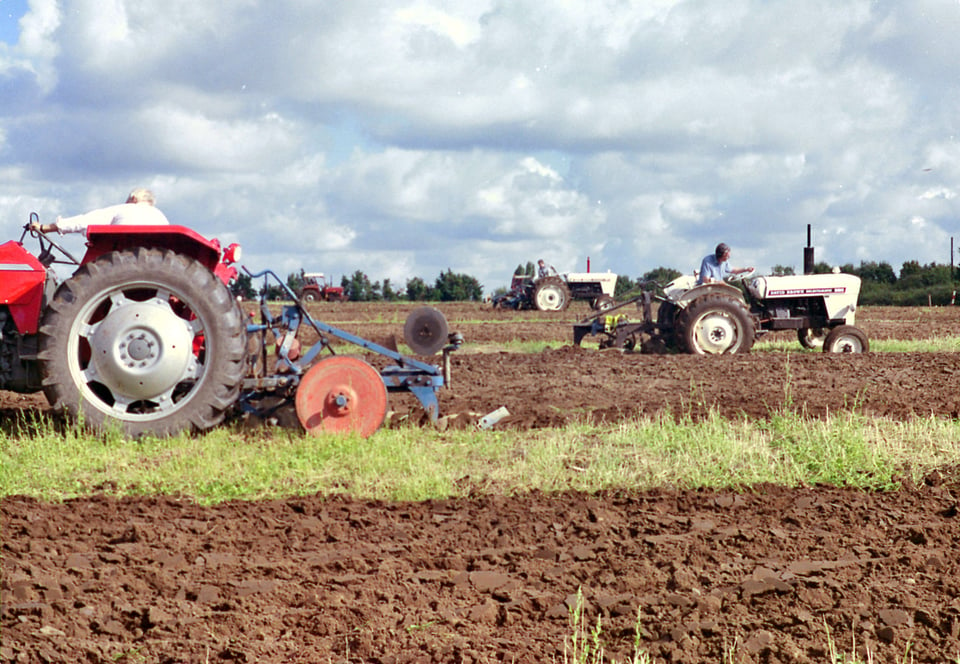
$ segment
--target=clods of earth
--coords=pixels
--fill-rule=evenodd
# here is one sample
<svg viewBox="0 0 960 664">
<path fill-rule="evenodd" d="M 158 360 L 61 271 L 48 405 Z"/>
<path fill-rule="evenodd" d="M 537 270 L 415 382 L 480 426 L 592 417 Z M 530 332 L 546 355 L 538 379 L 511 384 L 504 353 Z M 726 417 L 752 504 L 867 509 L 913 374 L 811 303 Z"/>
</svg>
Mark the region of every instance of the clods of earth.
<svg viewBox="0 0 960 664">
<path fill-rule="evenodd" d="M 765 485 L 732 490 L 656 490 L 470 497 L 417 503 L 391 503 L 311 496 L 264 502 L 234 502 L 208 507 L 175 497 L 117 498 L 100 495 L 53 504 L 18 495 L 1 500 L 0 662 L 564 662 L 573 657 L 571 614 L 580 610 L 587 633 L 599 625 L 606 658 L 628 662 L 637 643 L 655 662 L 834 662 L 838 653 L 859 662 L 960 662 L 960 468 L 946 468 L 893 492 L 869 492 L 824 486 L 793 488 Z M 643 414 L 763 418 L 786 408 L 817 417 L 843 410 L 898 419 L 919 415 L 954 419 L 960 409 L 960 353 L 875 353 L 853 356 L 775 352 L 716 358 L 635 355 L 569 346 L 571 313 L 491 312 L 480 305 L 459 305 L 443 311 L 468 342 L 453 358 L 453 384 L 439 395 L 445 413 L 488 412 L 505 405 L 512 415 L 503 423 L 521 431 L 584 419 L 613 423 Z M 863 308 L 858 323 L 872 339 L 956 336 L 955 309 Z M 321 319 L 372 339 L 387 334 L 383 306 L 317 305 Z M 20 413 L 44 411 L 43 398 L 0 392 L 0 415 L 7 424 Z M 542 352 L 521 355 L 496 346 L 518 338 L 557 341 Z"/>
</svg>

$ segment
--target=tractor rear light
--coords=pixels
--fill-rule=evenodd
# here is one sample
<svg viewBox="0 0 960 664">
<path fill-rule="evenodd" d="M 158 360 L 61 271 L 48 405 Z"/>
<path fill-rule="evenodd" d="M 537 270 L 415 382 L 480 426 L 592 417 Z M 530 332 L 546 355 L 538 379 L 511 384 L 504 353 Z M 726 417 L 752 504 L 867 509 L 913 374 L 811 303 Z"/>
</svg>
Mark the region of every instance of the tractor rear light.
<svg viewBox="0 0 960 664">
<path fill-rule="evenodd" d="M 239 262 L 241 259 L 242 253 L 242 249 L 240 245 L 235 242 L 227 247 L 223 254 L 223 262 L 229 265 Z"/>
</svg>

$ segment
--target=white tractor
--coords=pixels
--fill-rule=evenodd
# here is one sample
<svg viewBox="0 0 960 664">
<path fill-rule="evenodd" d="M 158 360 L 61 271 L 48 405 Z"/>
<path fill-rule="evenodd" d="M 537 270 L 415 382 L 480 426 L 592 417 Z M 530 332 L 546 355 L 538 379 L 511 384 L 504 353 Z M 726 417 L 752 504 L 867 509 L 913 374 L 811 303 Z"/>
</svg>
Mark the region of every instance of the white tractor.
<svg viewBox="0 0 960 664">
<path fill-rule="evenodd" d="M 538 278 L 517 274 L 513 275 L 510 292 L 495 296 L 492 303 L 495 308 L 534 309 L 541 311 L 562 311 L 567 309 L 573 299 L 589 300 L 593 309 L 597 311 L 607 311 L 615 305 L 614 296 L 618 275 L 609 271 L 605 273 L 593 272 L 555 274 Z"/>
<path fill-rule="evenodd" d="M 725 282 L 697 285 L 694 276 L 682 276 L 662 287 L 652 284 L 639 296 L 600 314 L 596 314 L 574 325 L 574 341 L 577 346 L 586 335 L 602 335 L 601 347 L 633 349 L 639 344 L 646 350 L 654 351 L 669 348 L 695 354 L 748 353 L 757 338 L 770 331 L 795 330 L 799 341 L 806 348 L 821 348 L 826 352 L 861 353 L 870 350 L 867 335 L 854 325 L 861 281 L 856 275 L 834 273 L 781 276 L 755 276 L 752 272 L 739 275 Z M 644 321 L 634 322 L 613 312 L 633 302 L 644 312 Z M 655 319 L 652 305 L 658 303 Z"/>
</svg>

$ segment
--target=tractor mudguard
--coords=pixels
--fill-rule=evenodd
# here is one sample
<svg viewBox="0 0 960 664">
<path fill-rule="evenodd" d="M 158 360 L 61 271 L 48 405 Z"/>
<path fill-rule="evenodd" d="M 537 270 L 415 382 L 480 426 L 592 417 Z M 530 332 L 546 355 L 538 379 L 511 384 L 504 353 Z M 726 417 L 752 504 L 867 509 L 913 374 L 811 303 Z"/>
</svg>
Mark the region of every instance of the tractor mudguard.
<svg viewBox="0 0 960 664">
<path fill-rule="evenodd" d="M 225 284 L 237 275 L 236 269 L 221 263 L 221 246 L 218 240 L 206 238 L 190 228 L 178 225 L 92 225 L 87 228 L 87 250 L 81 261 L 82 266 L 109 252 L 132 250 L 136 248 L 168 249 L 196 260 L 216 274 Z"/>
<path fill-rule="evenodd" d="M 724 282 L 712 282 L 714 283 L 703 284 L 690 289 L 677 298 L 674 303 L 679 308 L 684 308 L 691 302 L 705 295 L 712 294 L 718 294 L 723 296 L 736 298 L 747 304 L 742 290 Z"/>
</svg>

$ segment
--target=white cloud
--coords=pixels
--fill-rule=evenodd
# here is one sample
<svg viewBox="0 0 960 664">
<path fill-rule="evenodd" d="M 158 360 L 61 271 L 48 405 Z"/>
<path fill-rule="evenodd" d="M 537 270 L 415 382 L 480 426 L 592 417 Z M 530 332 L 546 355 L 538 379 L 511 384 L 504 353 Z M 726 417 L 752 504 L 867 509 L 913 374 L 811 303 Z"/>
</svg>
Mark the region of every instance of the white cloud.
<svg viewBox="0 0 960 664">
<path fill-rule="evenodd" d="M 183 169 L 231 170 L 241 172 L 259 171 L 268 168 L 276 168 L 295 155 L 299 139 L 297 126 L 274 113 L 242 119 L 217 119 L 182 108 L 156 106 L 142 109 L 135 123 L 143 133 L 153 138 L 152 142 L 140 147 L 155 151 L 157 158 L 165 159 Z"/>
<path fill-rule="evenodd" d="M 943 260 L 941 247 L 957 230 L 960 150 L 954 126 L 959 72 L 954 46 L 960 6 L 935 0 L 772 3 L 759 0 L 479 0 L 357 0 L 349 3 L 249 0 L 198 3 L 192 0 L 32 0 L 16 45 L 0 49 L 0 151 L 10 177 L 0 180 L 8 237 L 34 207 L 46 215 L 111 203 L 137 183 L 154 186 L 166 212 L 210 234 L 226 234 L 245 243 L 250 261 L 281 270 L 300 265 L 343 275 L 362 268 L 374 279 L 434 278 L 442 269 L 471 272 L 490 288 L 506 282 L 515 264 L 544 255 L 561 270 L 581 269 L 588 254 L 594 265 L 636 276 L 659 265 L 690 269 L 719 241 L 728 241 L 744 263 L 799 265 L 807 223 L 815 227 L 819 256 L 833 263 L 867 260 Z"/>
<path fill-rule="evenodd" d="M 424 27 L 438 35 L 448 39 L 460 48 L 474 42 L 479 38 L 480 30 L 475 21 L 465 20 L 440 9 L 424 3 L 414 5 L 396 10 L 394 14 L 399 23 L 406 27 Z"/>
</svg>

